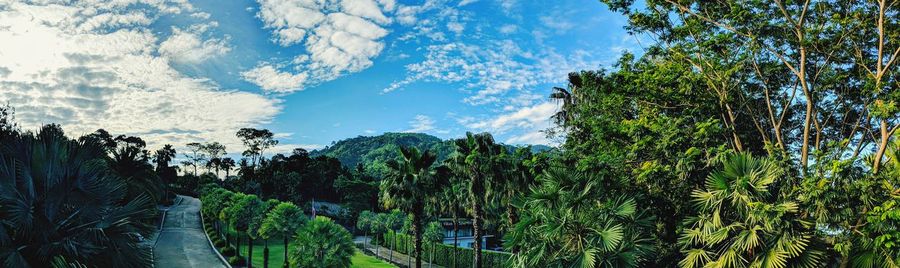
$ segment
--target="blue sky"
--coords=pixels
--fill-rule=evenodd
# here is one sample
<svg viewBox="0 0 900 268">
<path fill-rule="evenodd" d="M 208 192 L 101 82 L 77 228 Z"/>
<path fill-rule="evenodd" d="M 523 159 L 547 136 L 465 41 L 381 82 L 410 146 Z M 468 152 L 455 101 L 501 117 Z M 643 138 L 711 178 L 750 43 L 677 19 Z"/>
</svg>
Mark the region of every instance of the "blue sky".
<svg viewBox="0 0 900 268">
<path fill-rule="evenodd" d="M 116 133 L 141 135 L 153 146 L 215 140 L 235 148 L 240 146 L 232 134 L 240 127 L 270 128 L 282 142 L 277 150 L 288 151 L 293 147 L 318 148 L 344 138 L 388 132 L 423 132 L 443 138 L 457 137 L 468 131 L 490 131 L 502 142 L 517 144 L 555 144 L 542 133 L 557 105 L 546 98 L 552 86 L 563 86 L 566 72 L 607 67 L 624 51 L 640 50 L 640 43 L 622 29 L 627 19 L 594 0 L 550 1 L 501 0 L 424 0 L 414 1 L 366 0 L 229 0 L 155 1 L 125 0 L 112 3 L 85 1 L 72 4 L 0 2 L 0 39 L 9 40 L 0 45 L 0 100 L 16 107 L 19 121 L 27 128 L 57 122 L 73 135 L 84 134 L 101 127 Z"/>
</svg>

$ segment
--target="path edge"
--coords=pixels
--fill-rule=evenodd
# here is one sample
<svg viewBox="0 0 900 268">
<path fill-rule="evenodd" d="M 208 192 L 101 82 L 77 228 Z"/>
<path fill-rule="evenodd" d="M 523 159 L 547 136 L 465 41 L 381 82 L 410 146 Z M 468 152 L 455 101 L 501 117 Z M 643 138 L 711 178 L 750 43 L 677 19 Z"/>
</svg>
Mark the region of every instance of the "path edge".
<svg viewBox="0 0 900 268">
<path fill-rule="evenodd" d="M 231 268 L 233 267 L 227 261 L 221 254 L 211 240 L 208 233 L 207 232 L 205 226 L 205 220 L 203 216 L 202 209 L 199 213 L 201 221 L 201 227 L 205 236 L 206 236 L 208 243 L 222 263 L 224 263 L 226 267 Z"/>
</svg>

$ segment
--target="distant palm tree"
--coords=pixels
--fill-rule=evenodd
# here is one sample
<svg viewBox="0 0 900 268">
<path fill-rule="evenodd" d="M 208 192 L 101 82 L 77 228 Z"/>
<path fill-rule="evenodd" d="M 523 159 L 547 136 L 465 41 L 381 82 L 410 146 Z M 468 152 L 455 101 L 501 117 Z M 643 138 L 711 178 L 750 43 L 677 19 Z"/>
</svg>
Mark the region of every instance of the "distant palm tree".
<svg viewBox="0 0 900 268">
<path fill-rule="evenodd" d="M 401 157 L 400 161 L 390 161 L 386 163 L 391 172 L 381 181 L 382 203 L 389 208 L 399 208 L 409 213 L 412 218 L 411 225 L 414 243 L 414 253 L 416 260 L 415 267 L 420 268 L 422 263 L 421 257 L 424 209 L 428 199 L 434 196 L 440 188 L 440 182 L 436 180 L 431 167 L 436 159 L 435 155 L 427 151 L 421 153 L 415 148 L 408 148 L 400 147 Z"/>
<path fill-rule="evenodd" d="M 259 231 L 260 236 L 265 239 L 281 236 L 284 244 L 284 267 L 287 268 L 289 266 L 288 245 L 289 241 L 297 231 L 303 226 L 306 221 L 306 217 L 303 213 L 302 209 L 289 202 L 282 202 L 275 206 L 267 215 L 263 221 Z"/>
<path fill-rule="evenodd" d="M 225 172 L 225 177 L 226 179 L 230 176 L 230 172 L 235 166 L 236 168 L 236 164 L 235 160 L 229 157 L 226 157 L 221 159 L 221 167 Z"/>
<path fill-rule="evenodd" d="M 482 251 L 483 223 L 484 211 L 483 207 L 488 199 L 488 193 L 486 185 L 490 183 L 493 178 L 497 177 L 497 172 L 502 172 L 499 164 L 500 160 L 498 156 L 503 148 L 499 145 L 495 143 L 493 137 L 488 133 L 474 134 L 467 131 L 466 138 L 455 140 L 456 148 L 455 162 L 458 162 L 457 166 L 462 167 L 461 172 L 469 176 L 468 193 L 472 208 L 473 221 L 472 219 L 474 242 L 473 241 L 474 259 L 473 266 L 477 268 L 482 268 Z"/>
<path fill-rule="evenodd" d="M 460 218 L 465 216 L 465 208 L 467 205 L 467 200 L 466 185 L 463 177 L 454 171 L 452 158 L 451 161 L 446 161 L 445 165 L 439 167 L 437 173 L 440 179 L 445 181 L 445 185 L 436 196 L 438 200 L 434 204 L 433 210 L 438 214 L 450 216 L 452 220 L 453 240 L 453 255 L 452 259 L 453 267 L 458 263 L 457 258 L 459 230 L 459 224 Z"/>
<path fill-rule="evenodd" d="M 0 253 L 0 267 L 48 267 L 54 265 L 100 267 L 149 267 L 152 261 L 149 248 L 141 246 L 142 237 L 148 237 L 156 229 L 152 223 L 156 215 L 155 205 L 148 195 L 140 195 L 132 199 L 127 198 L 128 181 L 115 175 L 109 168 L 105 149 L 94 144 L 76 142 L 65 137 L 57 125 L 44 126 L 37 136 L 23 135 L 3 145 L 4 150 L 0 152 Z"/>
</svg>

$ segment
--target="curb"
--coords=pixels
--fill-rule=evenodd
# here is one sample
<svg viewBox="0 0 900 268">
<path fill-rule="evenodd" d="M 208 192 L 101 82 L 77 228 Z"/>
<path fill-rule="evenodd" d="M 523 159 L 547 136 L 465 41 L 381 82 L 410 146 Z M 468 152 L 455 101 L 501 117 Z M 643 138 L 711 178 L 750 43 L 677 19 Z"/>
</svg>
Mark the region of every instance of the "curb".
<svg viewBox="0 0 900 268">
<path fill-rule="evenodd" d="M 208 242 L 210 246 L 225 266 L 229 268 L 233 268 L 232 267 L 227 261 L 221 254 L 211 240 L 208 233 L 207 232 L 205 226 L 205 220 L 203 216 L 202 209 L 199 213 L 201 221 L 201 227 L 205 236 L 206 236 Z"/>
</svg>

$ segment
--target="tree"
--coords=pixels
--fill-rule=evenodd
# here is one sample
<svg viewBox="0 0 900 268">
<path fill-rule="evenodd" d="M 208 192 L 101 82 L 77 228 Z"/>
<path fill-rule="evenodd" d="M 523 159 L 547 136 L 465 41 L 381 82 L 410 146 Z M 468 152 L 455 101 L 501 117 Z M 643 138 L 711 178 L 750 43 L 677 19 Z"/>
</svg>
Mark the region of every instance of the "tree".
<svg viewBox="0 0 900 268">
<path fill-rule="evenodd" d="M 223 168 L 223 160 L 221 156 L 227 153 L 225 146 L 217 142 L 211 142 L 202 145 L 202 149 L 204 153 L 208 158 L 205 164 L 207 170 L 214 170 L 217 176 L 219 175 L 219 171 Z"/>
<path fill-rule="evenodd" d="M 290 262 L 293 267 L 328 267 L 343 268 L 350 267 L 351 263 L 351 257 L 355 251 L 351 235 L 348 231 L 328 218 L 323 216 L 317 216 L 316 218 L 308 222 L 297 232 L 293 246 L 295 250 L 290 257 Z"/>
<path fill-rule="evenodd" d="M 470 177 L 468 192 L 470 201 L 472 205 L 473 227 L 473 231 L 474 239 L 473 248 L 475 252 L 473 266 L 477 268 L 482 268 L 482 240 L 483 232 L 482 228 L 484 213 L 483 205 L 488 202 L 485 200 L 487 193 L 486 185 L 490 184 L 500 170 L 498 156 L 503 148 L 495 143 L 492 136 L 488 133 L 474 134 L 467 131 L 466 138 L 455 140 L 456 148 L 456 152 L 455 161 L 459 163 L 457 166 L 464 168 L 460 171 Z"/>
<path fill-rule="evenodd" d="M 207 158 L 204 152 L 204 148 L 203 144 L 194 142 L 186 144 L 186 146 L 191 152 L 191 154 L 183 154 L 188 160 L 183 161 L 182 164 L 186 166 L 191 166 L 194 170 L 193 175 L 197 177 L 197 167 L 204 164 Z"/>
<path fill-rule="evenodd" d="M 96 144 L 76 141 L 66 138 L 58 125 L 43 126 L 38 135 L 24 134 L 10 138 L 0 151 L 0 232 L 0 263 L 7 267 L 48 267 L 53 265 L 99 267 L 146 267 L 151 265 L 152 259 L 149 248 L 142 246 L 140 237 L 149 237 L 155 229 L 152 223 L 156 218 L 156 209 L 152 199 L 146 195 L 139 195 L 131 199 L 125 194 L 129 182 L 113 173 L 108 166 L 106 150 Z"/>
<path fill-rule="evenodd" d="M 266 239 L 279 236 L 283 239 L 285 251 L 284 252 L 284 267 L 288 267 L 289 260 L 288 251 L 288 244 L 293 235 L 303 226 L 306 221 L 306 217 L 301 209 L 289 202 L 281 202 L 272 209 L 264 220 L 259 230 L 260 236 Z"/>
<path fill-rule="evenodd" d="M 391 161 L 387 163 L 391 171 L 381 182 L 381 199 L 386 208 L 399 208 L 409 213 L 412 219 L 411 224 L 416 262 L 415 267 L 421 267 L 422 235 L 422 223 L 426 201 L 435 195 L 442 185 L 436 180 L 431 167 L 437 158 L 428 151 L 420 152 L 414 148 L 401 148 L 402 159 L 398 161 Z"/>
<path fill-rule="evenodd" d="M 241 139 L 244 144 L 247 148 L 242 154 L 243 156 L 252 158 L 250 164 L 255 168 L 259 163 L 259 157 L 263 154 L 265 150 L 278 144 L 278 141 L 274 139 L 274 134 L 270 131 L 266 129 L 242 128 L 236 134 L 237 137 Z"/>
<path fill-rule="evenodd" d="M 521 219 L 506 237 L 506 247 L 519 249 L 512 258 L 513 267 L 639 267 L 646 263 L 653 252 L 652 236 L 653 218 L 639 210 L 634 199 L 620 197 L 607 199 L 600 179 L 595 175 L 576 172 L 559 167 L 555 167 L 545 171 L 539 178 L 539 184 L 524 198 L 524 202 L 521 206 Z"/>
<path fill-rule="evenodd" d="M 252 268 L 252 257 L 253 241 L 258 233 L 251 233 L 251 228 L 254 221 L 257 217 L 260 211 L 264 210 L 266 204 L 254 195 L 247 195 L 238 193 L 232 200 L 229 206 L 223 210 L 222 214 L 230 227 L 240 234 L 247 235 L 248 240 L 247 265 Z M 237 239 L 238 248 L 240 248 L 240 239 Z"/>
<path fill-rule="evenodd" d="M 169 195 L 171 184 L 176 182 L 177 178 L 177 168 L 169 166 L 177 155 L 177 152 L 171 144 L 166 144 L 154 154 L 154 161 L 156 165 L 155 170 L 158 175 L 166 187 L 166 200 L 170 200 Z"/>
<path fill-rule="evenodd" d="M 225 171 L 225 175 L 226 179 L 230 176 L 230 173 L 233 168 L 237 166 L 235 160 L 229 157 L 224 157 L 226 158 L 222 158 L 220 165 L 221 168 Z"/>
<path fill-rule="evenodd" d="M 442 244 L 444 237 L 444 230 L 439 222 L 432 222 L 427 225 L 423 237 L 429 244 L 431 249 L 429 264 L 429 268 L 434 265 L 434 250 L 436 244 Z"/>
<path fill-rule="evenodd" d="M 357 230 L 363 231 L 365 233 L 363 246 L 367 246 L 370 242 L 368 238 L 370 232 L 371 232 L 375 229 L 374 227 L 377 223 L 376 213 L 367 210 L 362 212 L 358 215 L 356 226 Z"/>
<path fill-rule="evenodd" d="M 704 190 L 697 190 L 692 194 L 693 200 L 699 210 L 697 216 L 689 218 L 687 227 L 678 242 L 683 246 L 685 258 L 678 264 L 683 267 L 704 267 L 712 264 L 725 267 L 784 267 L 788 265 L 792 267 L 820 267 L 825 260 L 825 252 L 820 250 L 811 225 L 799 219 L 797 202 L 784 200 L 769 191 L 783 178 L 784 171 L 775 162 L 764 159 L 759 159 L 746 154 L 738 154 L 730 157 L 725 163 L 722 170 L 715 172 L 708 177 Z"/>
</svg>

